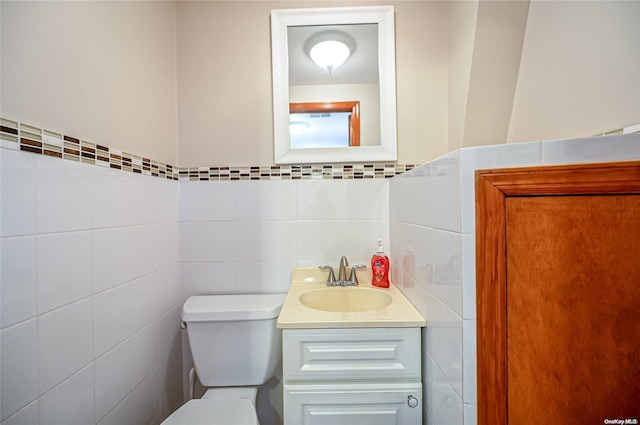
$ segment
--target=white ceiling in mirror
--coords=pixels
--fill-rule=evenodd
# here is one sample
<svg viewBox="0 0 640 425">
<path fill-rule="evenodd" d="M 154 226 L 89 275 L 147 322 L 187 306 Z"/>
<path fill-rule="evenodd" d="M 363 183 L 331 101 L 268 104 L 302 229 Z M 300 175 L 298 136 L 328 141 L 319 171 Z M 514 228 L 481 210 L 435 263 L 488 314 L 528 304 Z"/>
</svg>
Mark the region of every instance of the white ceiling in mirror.
<svg viewBox="0 0 640 425">
<path fill-rule="evenodd" d="M 275 164 L 361 162 L 396 161 L 397 155 L 395 77 L 395 61 L 394 10 L 392 6 L 273 10 L 271 14 L 274 124 Z M 335 148 L 314 148 L 298 149 L 290 147 L 289 118 L 289 84 L 321 84 L 330 77 L 333 85 L 339 77 L 341 84 L 350 84 L 354 82 L 379 83 L 380 129 L 380 144 Z M 355 47 L 344 64 L 330 73 L 314 64 L 305 51 L 310 48 L 305 45 L 313 35 L 326 31 L 338 31 L 353 39 Z"/>
<path fill-rule="evenodd" d="M 379 83 L 378 53 L 378 24 L 361 24 L 359 25 L 315 26 L 297 26 L 288 28 L 289 76 L 289 85 L 334 84 L 354 84 Z M 306 45 L 318 34 L 346 34 L 353 41 L 353 47 L 350 55 L 345 63 L 331 73 L 315 65 L 310 59 L 307 52 L 310 48 Z"/>
</svg>

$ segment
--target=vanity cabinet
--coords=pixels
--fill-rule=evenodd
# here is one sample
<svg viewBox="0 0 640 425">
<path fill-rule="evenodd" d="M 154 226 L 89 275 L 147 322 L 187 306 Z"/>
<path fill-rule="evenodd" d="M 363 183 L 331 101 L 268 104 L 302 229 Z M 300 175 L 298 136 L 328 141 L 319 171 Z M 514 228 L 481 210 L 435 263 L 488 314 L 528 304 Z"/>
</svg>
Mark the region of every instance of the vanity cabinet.
<svg viewBox="0 0 640 425">
<path fill-rule="evenodd" d="M 421 345 L 421 328 L 348 328 L 343 329 L 283 329 L 284 420 L 285 425 L 347 425 L 422 424 Z"/>
</svg>

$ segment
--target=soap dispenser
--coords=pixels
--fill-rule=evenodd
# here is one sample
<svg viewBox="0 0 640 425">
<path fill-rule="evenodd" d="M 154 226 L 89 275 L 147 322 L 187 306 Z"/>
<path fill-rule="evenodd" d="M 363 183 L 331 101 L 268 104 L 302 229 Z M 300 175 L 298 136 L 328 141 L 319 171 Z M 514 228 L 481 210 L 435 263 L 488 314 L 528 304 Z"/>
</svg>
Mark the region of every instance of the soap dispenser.
<svg viewBox="0 0 640 425">
<path fill-rule="evenodd" d="M 376 287 L 385 288 L 389 288 L 389 258 L 385 255 L 383 247 L 381 243 L 381 239 L 378 239 L 377 242 L 378 246 L 376 252 L 372 257 L 371 261 L 372 275 L 372 285 Z"/>
</svg>

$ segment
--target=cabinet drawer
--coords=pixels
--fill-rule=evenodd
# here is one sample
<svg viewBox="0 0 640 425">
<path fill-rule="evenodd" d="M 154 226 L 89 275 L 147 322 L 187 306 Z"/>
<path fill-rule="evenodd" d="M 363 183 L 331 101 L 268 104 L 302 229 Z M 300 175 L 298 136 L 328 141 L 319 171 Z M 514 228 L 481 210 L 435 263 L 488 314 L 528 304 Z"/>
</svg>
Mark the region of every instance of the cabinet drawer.
<svg viewBox="0 0 640 425">
<path fill-rule="evenodd" d="M 385 379 L 400 380 L 421 380 L 421 364 L 420 355 L 421 349 L 420 328 L 360 328 L 358 329 L 319 329 L 283 330 L 283 377 L 285 381 L 319 381 L 324 380 L 341 381 L 346 380 L 369 381 Z"/>
<path fill-rule="evenodd" d="M 386 384 L 306 385 L 296 384 L 290 385 L 284 384 L 284 425 L 372 425 L 420 425 L 422 421 L 422 395 L 421 384 Z"/>
</svg>

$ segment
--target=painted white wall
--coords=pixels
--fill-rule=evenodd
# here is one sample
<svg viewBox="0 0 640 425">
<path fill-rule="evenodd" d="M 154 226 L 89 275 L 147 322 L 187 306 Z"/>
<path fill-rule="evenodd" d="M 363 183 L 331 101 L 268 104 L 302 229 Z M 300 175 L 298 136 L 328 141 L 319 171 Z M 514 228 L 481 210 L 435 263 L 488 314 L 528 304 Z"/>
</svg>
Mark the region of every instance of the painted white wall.
<svg viewBox="0 0 640 425">
<path fill-rule="evenodd" d="M 398 163 L 419 164 L 442 155 L 449 151 L 447 144 L 447 102 L 448 56 L 447 25 L 447 1 L 400 1 L 384 3 L 394 5 L 396 13 L 396 75 L 397 107 Z"/>
<path fill-rule="evenodd" d="M 449 149 L 535 140 L 545 140 L 582 137 L 606 133 L 635 124 L 640 116 L 640 53 L 636 47 L 640 34 L 640 5 L 636 2 L 612 1 L 528 1 L 486 2 L 470 1 L 466 2 L 449 2 L 448 51 L 448 131 Z"/>
<path fill-rule="evenodd" d="M 529 1 L 510 1 L 506 2 L 488 1 L 480 1 L 478 4 L 468 89 L 465 109 L 462 147 L 477 146 L 505 143 L 508 133 L 515 90 L 520 68 L 525 30 L 528 26 Z M 550 98 L 557 95 L 553 93 L 547 93 Z M 577 27 L 575 31 L 582 31 Z M 530 137 L 523 140 L 532 140 Z"/>
<path fill-rule="evenodd" d="M 2 49 L 0 106 L 3 117 L 31 124 L 179 166 L 269 165 L 273 163 L 273 141 L 269 15 L 273 8 L 354 6 L 352 1 L 269 1 L 32 2 L 4 1 L 0 4 Z M 603 133 L 637 123 L 640 112 L 640 54 L 635 45 L 640 35 L 640 3 L 627 1 L 461 2 L 433 1 L 413 2 L 395 1 L 396 29 L 398 156 L 399 163 L 423 163 L 460 147 L 521 141 L 575 137 Z M 357 4 L 378 4 L 368 0 Z"/>
<path fill-rule="evenodd" d="M 423 366 L 425 371 L 424 394 L 425 423 L 432 425 L 471 425 L 476 423 L 477 390 L 476 386 L 475 231 L 474 170 L 479 169 L 632 160 L 640 160 L 640 133 L 628 135 L 514 144 L 460 149 L 391 179 L 389 191 L 392 277 L 394 282 L 428 320 L 423 336 Z"/>
<path fill-rule="evenodd" d="M 511 143 L 526 140 L 548 140 L 589 136 L 604 133 L 638 123 L 640 119 L 640 50 L 637 45 L 640 38 L 640 3 L 623 1 L 571 1 L 531 1 L 522 51 L 521 61 L 507 141 Z"/>
<path fill-rule="evenodd" d="M 6 149 L 0 149 L 0 171 L 2 200 L 0 214 L 1 277 L 0 292 L 1 424 L 62 424 L 146 424 L 157 423 L 182 404 L 180 324 L 181 300 L 179 254 L 178 196 L 179 186 L 177 182 Z"/>
<path fill-rule="evenodd" d="M 448 152 L 463 147 L 464 128 L 471 71 L 477 17 L 479 1 L 455 1 L 448 4 L 448 58 L 447 102 L 448 130 Z"/>
<path fill-rule="evenodd" d="M 374 1 L 347 2 L 343 1 L 271 1 L 230 1 L 198 2 L 180 1 L 177 5 L 178 128 L 179 162 L 181 166 L 209 165 L 213 166 L 274 164 L 271 82 L 270 10 L 309 7 L 332 7 L 380 4 Z M 390 1 L 396 12 L 396 47 L 399 162 L 405 164 L 424 160 L 446 153 L 446 101 L 446 8 L 444 2 L 416 2 Z"/>
<path fill-rule="evenodd" d="M 0 108 L 3 117 L 87 140 L 92 143 L 107 146 L 177 166 L 176 128 L 175 3 L 159 1 L 137 2 L 104 2 L 98 1 L 66 2 L 62 1 L 42 2 L 2 1 L 0 5 L 1 19 Z"/>
</svg>

